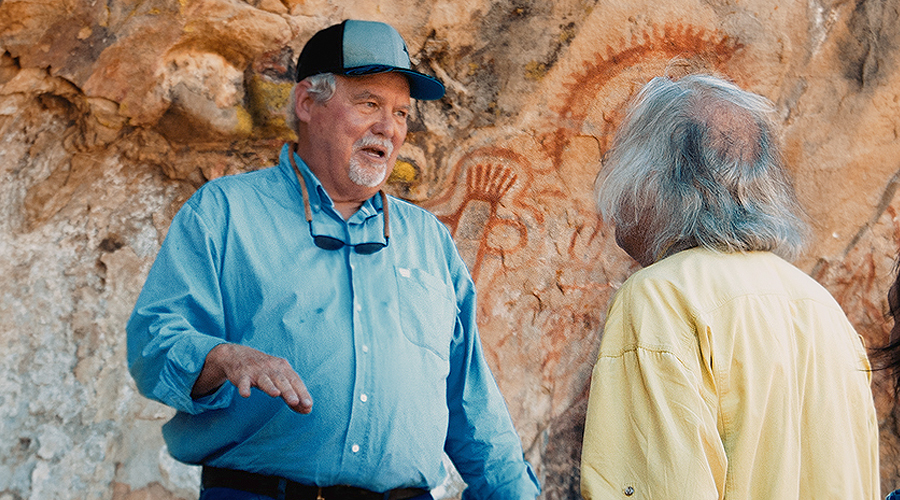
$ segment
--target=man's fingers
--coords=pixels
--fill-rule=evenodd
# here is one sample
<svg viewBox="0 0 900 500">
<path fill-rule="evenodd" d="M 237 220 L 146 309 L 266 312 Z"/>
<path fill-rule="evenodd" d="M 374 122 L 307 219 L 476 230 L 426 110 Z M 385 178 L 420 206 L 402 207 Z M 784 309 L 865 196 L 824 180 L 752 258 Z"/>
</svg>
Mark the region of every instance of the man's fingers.
<svg viewBox="0 0 900 500">
<path fill-rule="evenodd" d="M 239 352 L 231 357 L 232 363 L 229 370 L 232 375 L 237 377 L 237 386 L 239 394 L 244 397 L 250 397 L 252 387 L 256 387 L 272 397 L 281 397 L 292 410 L 305 414 L 310 413 L 312 408 L 312 400 L 303 382 L 287 361 L 283 359 L 267 355 L 257 350 L 243 346 L 233 346 Z"/>
<path fill-rule="evenodd" d="M 288 405 L 292 407 L 298 405 L 300 399 L 287 377 L 283 375 L 279 375 L 275 380 L 275 384 L 281 396 Z"/>
<path fill-rule="evenodd" d="M 238 389 L 239 393 L 242 397 L 246 398 L 250 397 L 251 393 L 252 381 L 250 375 L 243 375 L 239 380 L 238 385 Z"/>
<path fill-rule="evenodd" d="M 297 376 L 295 380 L 292 381 L 292 387 L 298 397 L 298 405 L 291 408 L 302 414 L 307 414 L 311 412 L 313 403 L 312 399 L 303 381 Z"/>
<path fill-rule="evenodd" d="M 276 384 L 269 375 L 264 373 L 259 376 L 256 384 L 259 389 L 263 391 L 267 394 L 272 397 L 277 397 L 282 395 L 282 392 Z"/>
<path fill-rule="evenodd" d="M 285 376 L 279 377 L 277 384 L 281 392 L 281 395 L 286 404 L 293 410 L 305 414 L 310 413 L 312 405 L 312 400 L 308 393 L 304 384 L 297 374 L 292 369 L 290 374 Z"/>
</svg>

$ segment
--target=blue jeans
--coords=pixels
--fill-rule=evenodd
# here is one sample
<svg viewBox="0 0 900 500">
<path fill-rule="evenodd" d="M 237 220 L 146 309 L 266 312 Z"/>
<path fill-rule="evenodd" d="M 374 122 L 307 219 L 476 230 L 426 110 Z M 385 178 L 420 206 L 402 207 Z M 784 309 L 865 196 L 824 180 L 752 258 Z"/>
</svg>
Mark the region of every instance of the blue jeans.
<svg viewBox="0 0 900 500">
<path fill-rule="evenodd" d="M 199 500 L 278 500 L 271 497 L 228 488 L 209 488 L 201 491 Z M 408 500 L 434 500 L 430 493 L 425 494 Z"/>
</svg>

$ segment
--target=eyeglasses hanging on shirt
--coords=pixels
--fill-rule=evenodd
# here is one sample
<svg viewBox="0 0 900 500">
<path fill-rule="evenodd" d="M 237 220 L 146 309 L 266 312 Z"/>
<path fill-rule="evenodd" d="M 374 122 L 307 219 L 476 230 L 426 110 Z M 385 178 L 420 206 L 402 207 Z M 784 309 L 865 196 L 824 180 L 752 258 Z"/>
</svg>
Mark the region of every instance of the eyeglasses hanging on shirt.
<svg viewBox="0 0 900 500">
<path fill-rule="evenodd" d="M 304 205 L 305 217 L 308 223 L 310 235 L 317 247 L 327 250 L 338 250 L 346 246 L 352 247 L 356 253 L 366 255 L 373 254 L 388 246 L 389 240 L 389 227 L 388 204 L 387 197 L 383 190 L 379 190 L 382 200 L 384 221 L 383 228 L 384 242 L 373 242 L 354 244 L 350 244 L 334 237 L 322 235 L 314 235 L 312 227 L 312 216 L 308 193 L 305 180 L 298 168 L 294 159 L 296 145 L 290 148 L 289 154 L 290 162 L 300 183 Z"/>
</svg>

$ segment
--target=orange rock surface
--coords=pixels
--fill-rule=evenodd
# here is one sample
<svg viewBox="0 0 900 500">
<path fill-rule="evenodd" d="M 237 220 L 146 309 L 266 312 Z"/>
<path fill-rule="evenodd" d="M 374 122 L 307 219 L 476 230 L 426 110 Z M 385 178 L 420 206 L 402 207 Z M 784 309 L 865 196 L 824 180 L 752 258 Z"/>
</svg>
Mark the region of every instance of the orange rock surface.
<svg viewBox="0 0 900 500">
<path fill-rule="evenodd" d="M 416 103 L 408 137 L 388 190 L 432 210 L 452 231 L 479 289 L 479 323 L 488 358 L 509 405 L 528 457 L 542 479 L 545 499 L 578 498 L 578 468 L 586 392 L 609 298 L 637 265 L 621 251 L 595 213 L 592 192 L 601 157 L 632 93 L 650 78 L 665 72 L 714 71 L 776 102 L 786 156 L 815 233 L 808 251 L 797 264 L 832 291 L 869 345 L 883 342 L 890 327 L 885 298 L 900 245 L 898 178 L 900 171 L 900 16 L 896 2 L 873 0 L 862 2 L 643 0 L 614 3 L 578 0 L 544 2 L 465 0 L 357 2 L 345 0 L 2 0 L 0 10 L 0 353 L 0 498 L 195 499 L 199 474 L 167 456 L 158 428 L 173 412 L 136 394 L 125 365 L 124 325 L 174 212 L 206 180 L 273 164 L 280 143 L 292 137 L 285 110 L 299 48 L 314 31 L 349 17 L 390 22 L 406 37 L 415 68 L 442 78 L 449 92 L 441 101 Z M 900 415 L 881 372 L 873 386 L 882 426 L 882 478 L 884 493 L 900 485 Z M 446 496 L 459 494 L 450 483 Z"/>
</svg>

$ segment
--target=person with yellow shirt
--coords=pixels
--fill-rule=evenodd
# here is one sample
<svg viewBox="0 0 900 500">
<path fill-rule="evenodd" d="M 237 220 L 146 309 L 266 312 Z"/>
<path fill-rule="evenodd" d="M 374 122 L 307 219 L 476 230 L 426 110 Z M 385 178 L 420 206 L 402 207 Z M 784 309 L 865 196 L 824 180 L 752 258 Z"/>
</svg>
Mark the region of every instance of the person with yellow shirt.
<svg viewBox="0 0 900 500">
<path fill-rule="evenodd" d="M 774 106 L 762 96 L 741 89 L 723 78 L 707 75 L 690 75 L 676 80 L 666 77 L 654 78 L 639 92 L 614 140 L 597 183 L 597 202 L 605 222 L 614 224 L 617 244 L 643 266 L 619 288 L 609 307 L 598 358 L 593 372 L 582 451 L 581 488 L 584 499 L 841 499 L 874 499 L 879 497 L 878 427 L 870 385 L 870 367 L 863 343 L 833 297 L 813 279 L 789 263 L 801 250 L 808 231 L 777 145 L 777 132 L 770 118 Z"/>
</svg>

